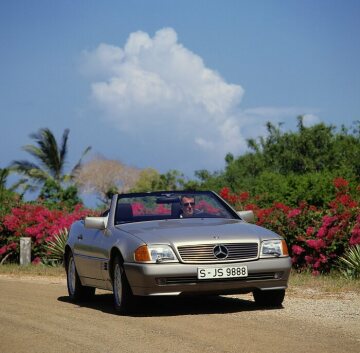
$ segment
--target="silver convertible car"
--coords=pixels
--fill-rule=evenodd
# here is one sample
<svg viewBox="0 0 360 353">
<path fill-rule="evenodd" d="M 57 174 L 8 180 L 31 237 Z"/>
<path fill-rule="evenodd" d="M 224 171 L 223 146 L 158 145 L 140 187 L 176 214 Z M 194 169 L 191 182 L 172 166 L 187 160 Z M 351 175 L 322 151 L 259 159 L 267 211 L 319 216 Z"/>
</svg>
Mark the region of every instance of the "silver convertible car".
<svg viewBox="0 0 360 353">
<path fill-rule="evenodd" d="M 291 266 L 291 262 L 285 240 L 273 232 L 253 224 L 254 216 L 251 211 L 237 212 L 215 193 L 210 191 L 187 192 L 175 191 L 119 194 L 113 196 L 110 208 L 102 217 L 88 217 L 83 220 L 75 222 L 71 227 L 65 250 L 64 260 L 67 276 L 68 293 L 72 301 L 86 300 L 93 296 L 96 288 L 113 291 L 115 310 L 122 314 L 132 307 L 135 299 L 143 296 L 176 295 L 253 293 L 255 302 L 262 306 L 280 306 L 284 298 Z"/>
</svg>

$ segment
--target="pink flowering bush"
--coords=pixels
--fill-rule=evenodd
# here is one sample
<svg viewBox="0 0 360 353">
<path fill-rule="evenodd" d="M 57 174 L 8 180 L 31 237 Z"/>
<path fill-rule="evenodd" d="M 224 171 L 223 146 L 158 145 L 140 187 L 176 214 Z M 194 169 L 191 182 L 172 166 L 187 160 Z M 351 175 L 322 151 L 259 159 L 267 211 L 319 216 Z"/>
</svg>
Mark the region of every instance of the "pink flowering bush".
<svg viewBox="0 0 360 353">
<path fill-rule="evenodd" d="M 223 198 L 238 209 L 253 210 L 257 219 L 257 224 L 272 230 L 281 235 L 287 240 L 294 268 L 299 270 L 310 269 L 314 275 L 330 271 L 338 258 L 350 247 L 360 243 L 360 228 L 359 185 L 354 191 L 350 189 L 348 181 L 342 178 L 337 178 L 332 182 L 337 192 L 335 199 L 330 202 L 327 208 L 320 209 L 302 202 L 295 208 L 291 208 L 281 203 L 274 203 L 272 207 L 260 209 L 255 202 L 250 203 L 250 197 L 243 199 L 238 195 L 231 193 L 228 188 L 224 188 L 219 192 Z M 350 190 L 355 196 L 351 196 Z"/>
<path fill-rule="evenodd" d="M 227 187 L 220 190 L 220 195 L 230 204 L 239 210 L 253 210 L 257 220 L 257 224 L 272 230 L 281 235 L 286 239 L 292 259 L 293 267 L 299 271 L 309 269 L 316 275 L 330 271 L 335 265 L 339 256 L 343 255 L 346 250 L 360 243 L 360 186 L 351 188 L 347 180 L 337 177 L 333 182 L 336 193 L 335 198 L 324 208 L 320 209 L 301 201 L 296 207 L 291 207 L 279 202 L 274 202 L 271 207 L 261 209 L 258 205 L 260 200 L 258 196 L 251 196 L 246 190 L 235 194 Z M 95 215 L 94 211 L 85 209 L 80 205 L 76 206 L 74 210 L 58 209 L 50 210 L 42 204 L 21 203 L 19 202 L 10 207 L 10 213 L 0 214 L 0 263 L 6 256 L 10 260 L 18 260 L 19 252 L 19 238 L 25 236 L 32 237 L 32 254 L 34 263 L 39 263 L 46 258 L 45 244 L 50 240 L 62 229 L 68 229 L 73 222 L 88 215 Z M 218 210 L 213 206 L 201 200 L 197 205 L 205 212 L 217 214 Z M 142 215 L 149 212 L 145 205 L 133 203 L 133 215 Z M 150 211 L 159 214 L 169 214 L 170 209 L 162 205 L 158 205 Z"/>
<path fill-rule="evenodd" d="M 197 210 L 208 213 L 214 215 L 219 214 L 220 210 L 216 207 L 215 207 L 211 204 L 210 203 L 205 201 L 206 200 L 200 200 L 197 204 L 196 206 Z"/>
<path fill-rule="evenodd" d="M 20 237 L 30 237 L 32 240 L 32 249 L 33 263 L 39 263 L 43 257 L 46 257 L 46 253 L 44 250 L 44 244 L 50 240 L 62 229 L 69 229 L 73 222 L 95 212 L 85 209 L 82 205 L 78 205 L 71 211 L 55 209 L 50 210 L 42 204 L 38 204 L 24 203 L 12 209 L 10 213 L 2 217 L 0 221 L 0 259 L 8 255 L 9 260 L 17 260 L 19 256 L 19 242 Z"/>
<path fill-rule="evenodd" d="M 146 207 L 143 203 L 139 202 L 135 202 L 131 204 L 132 208 L 132 211 L 134 216 L 150 215 L 170 215 L 171 213 L 171 209 L 167 206 L 163 204 L 161 204 L 151 207 Z"/>
<path fill-rule="evenodd" d="M 132 204 L 132 211 L 134 216 L 140 216 L 146 214 L 146 210 L 144 204 L 139 202 L 135 202 L 133 203 Z"/>
</svg>

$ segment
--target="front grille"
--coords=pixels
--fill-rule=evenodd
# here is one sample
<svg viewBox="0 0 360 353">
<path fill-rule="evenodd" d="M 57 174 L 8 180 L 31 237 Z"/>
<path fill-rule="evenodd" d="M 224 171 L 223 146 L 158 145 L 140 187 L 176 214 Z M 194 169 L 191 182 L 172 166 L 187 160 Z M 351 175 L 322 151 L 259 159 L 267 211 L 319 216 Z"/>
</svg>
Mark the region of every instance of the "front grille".
<svg viewBox="0 0 360 353">
<path fill-rule="evenodd" d="M 268 280 L 276 279 L 275 272 L 265 272 L 263 273 L 254 273 L 250 274 L 246 277 L 236 278 L 227 278 L 216 279 L 200 280 L 195 276 L 180 277 L 176 277 L 158 278 L 156 282 L 160 285 L 164 285 L 187 284 L 195 284 L 199 283 L 214 282 L 245 281 Z"/>
<path fill-rule="evenodd" d="M 228 250 L 228 256 L 224 259 L 219 259 L 215 256 L 214 252 L 214 248 L 217 244 L 186 245 L 178 247 L 179 254 L 183 262 L 188 263 L 221 262 L 240 261 L 251 260 L 255 260 L 258 256 L 258 243 L 225 243 L 221 245 L 224 245 Z"/>
</svg>

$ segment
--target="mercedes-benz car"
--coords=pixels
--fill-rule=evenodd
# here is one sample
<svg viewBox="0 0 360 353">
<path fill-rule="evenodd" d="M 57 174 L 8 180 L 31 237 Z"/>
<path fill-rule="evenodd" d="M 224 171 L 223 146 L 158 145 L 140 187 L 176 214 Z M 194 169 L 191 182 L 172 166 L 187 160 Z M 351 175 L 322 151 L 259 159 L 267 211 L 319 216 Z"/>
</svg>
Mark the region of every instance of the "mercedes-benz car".
<svg viewBox="0 0 360 353">
<path fill-rule="evenodd" d="M 88 299 L 94 295 L 96 287 L 113 292 L 115 310 L 120 313 L 124 313 L 130 309 L 136 299 L 146 296 L 210 295 L 238 294 L 252 292 L 255 302 L 263 306 L 281 306 L 285 295 L 291 266 L 291 262 L 285 240 L 274 232 L 253 224 L 254 218 L 252 211 L 237 212 L 217 194 L 211 191 L 166 191 L 160 192 L 118 194 L 113 196 L 110 207 L 101 217 L 88 217 L 73 224 L 70 229 L 69 236 L 65 249 L 64 260 L 67 276 L 67 286 L 70 299 L 75 302 Z"/>
</svg>

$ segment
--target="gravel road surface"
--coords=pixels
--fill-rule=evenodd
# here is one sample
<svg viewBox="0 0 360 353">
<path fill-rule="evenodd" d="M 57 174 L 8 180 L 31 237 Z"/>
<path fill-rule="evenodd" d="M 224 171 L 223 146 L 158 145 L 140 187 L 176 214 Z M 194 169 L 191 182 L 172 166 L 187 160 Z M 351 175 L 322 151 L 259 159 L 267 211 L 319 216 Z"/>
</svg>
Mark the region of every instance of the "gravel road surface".
<svg viewBox="0 0 360 353">
<path fill-rule="evenodd" d="M 66 286 L 64 279 L 38 278 L 13 278 L 6 276 L 0 276 L 0 353 L 80 352 L 93 353 L 139 352 L 143 353 L 186 352 L 202 353 L 213 352 L 275 352 L 279 353 L 316 352 L 337 352 L 360 353 L 360 293 L 349 293 L 333 296 L 315 291 L 290 289 L 281 309 L 264 310 L 256 306 L 250 295 L 189 298 L 164 298 L 146 299 L 139 306 L 136 312 L 128 316 L 115 315 L 112 308 L 112 297 L 110 292 L 99 291 L 92 302 L 76 305 L 68 301 Z"/>
</svg>

